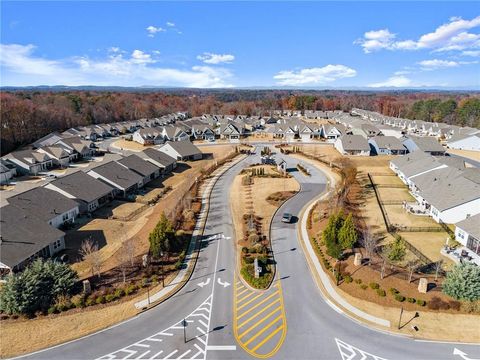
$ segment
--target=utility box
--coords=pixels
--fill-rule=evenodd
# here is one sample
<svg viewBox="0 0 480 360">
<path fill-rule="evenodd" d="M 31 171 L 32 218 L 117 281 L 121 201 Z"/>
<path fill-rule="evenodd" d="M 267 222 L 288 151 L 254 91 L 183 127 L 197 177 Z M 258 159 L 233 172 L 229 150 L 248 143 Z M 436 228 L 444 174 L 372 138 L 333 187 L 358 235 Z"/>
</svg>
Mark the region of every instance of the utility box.
<svg viewBox="0 0 480 360">
<path fill-rule="evenodd" d="M 421 293 L 427 293 L 428 287 L 428 282 L 427 278 L 420 278 L 418 287 L 418 291 Z"/>
<path fill-rule="evenodd" d="M 258 260 L 256 257 L 254 260 L 254 268 L 255 278 L 259 278 L 261 272 L 261 268 L 258 264 Z"/>
<path fill-rule="evenodd" d="M 354 265 L 357 266 L 358 266 L 362 265 L 362 254 L 358 253 L 355 253 L 354 261 Z"/>
<path fill-rule="evenodd" d="M 88 295 L 89 294 L 91 293 L 91 285 L 89 280 L 84 280 L 83 283 L 83 290 L 84 294 Z"/>
</svg>

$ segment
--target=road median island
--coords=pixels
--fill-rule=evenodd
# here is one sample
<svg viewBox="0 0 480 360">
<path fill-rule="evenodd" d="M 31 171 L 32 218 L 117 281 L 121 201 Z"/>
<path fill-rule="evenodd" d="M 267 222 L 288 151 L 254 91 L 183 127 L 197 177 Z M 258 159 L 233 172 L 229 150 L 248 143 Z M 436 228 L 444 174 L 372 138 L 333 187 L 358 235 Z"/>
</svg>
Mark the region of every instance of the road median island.
<svg viewBox="0 0 480 360">
<path fill-rule="evenodd" d="M 270 230 L 270 224 L 277 210 L 282 204 L 299 191 L 299 184 L 293 177 L 286 175 L 271 165 L 255 165 L 244 169 L 235 178 L 231 187 L 230 198 L 231 210 L 235 231 L 237 258 L 237 271 L 245 285 L 253 289 L 264 290 L 269 288 L 275 276 L 275 264 L 271 249 Z M 256 266 L 259 271 L 256 277 L 255 270 Z"/>
<path fill-rule="evenodd" d="M 326 224 L 326 219 L 321 219 L 323 212 L 321 205 L 332 193 L 332 185 L 329 190 L 306 205 L 300 215 L 301 228 L 299 230 L 299 238 L 313 277 L 323 296 L 332 307 L 337 311 L 345 313 L 356 321 L 361 322 L 385 331 L 393 332 L 416 338 L 441 341 L 454 341 L 470 343 L 480 341 L 480 335 L 478 329 L 479 316 L 463 312 L 458 309 L 459 302 L 446 299 L 445 295 L 438 291 L 425 294 L 417 293 L 418 282 L 407 283 L 404 278 L 398 279 L 394 274 L 381 279 L 378 272 L 370 274 L 375 271 L 368 265 L 354 266 L 352 257 L 342 261 L 341 271 L 343 275 L 338 282 L 338 287 L 333 272 L 336 261 L 326 254 L 325 246 L 319 242 L 321 230 L 318 223 Z M 439 312 L 430 310 L 429 301 L 438 301 L 434 298 L 439 298 L 442 305 L 449 306 L 451 310 Z M 335 173 L 326 166 L 319 166 L 331 180 Z M 311 228 L 311 221 L 317 222 L 315 229 Z M 301 155 L 294 155 L 306 161 Z M 309 160 L 315 165 L 315 160 Z"/>
<path fill-rule="evenodd" d="M 193 272 L 198 257 L 199 241 L 203 232 L 208 211 L 210 193 L 218 178 L 231 167 L 243 160 L 245 155 L 224 161 L 207 179 L 202 198 L 202 209 L 196 225 L 196 230 L 189 245 L 189 249 L 185 255 L 183 265 L 179 267 L 179 272 L 172 274 L 165 279 L 165 288 L 160 285 L 149 289 L 150 299 L 150 306 L 145 289 L 141 289 L 141 294 L 131 297 L 127 296 L 110 304 L 98 305 L 81 309 L 72 310 L 62 314 L 43 316 L 33 319 L 26 319 L 2 320 L 0 328 L 0 335 L 4 344 L 9 344 L 9 346 L 2 346 L 0 354 L 2 358 L 20 355 L 43 349 L 80 338 L 103 330 L 134 317 L 144 310 L 145 305 L 149 308 L 165 301 L 177 293 L 189 280 Z"/>
</svg>

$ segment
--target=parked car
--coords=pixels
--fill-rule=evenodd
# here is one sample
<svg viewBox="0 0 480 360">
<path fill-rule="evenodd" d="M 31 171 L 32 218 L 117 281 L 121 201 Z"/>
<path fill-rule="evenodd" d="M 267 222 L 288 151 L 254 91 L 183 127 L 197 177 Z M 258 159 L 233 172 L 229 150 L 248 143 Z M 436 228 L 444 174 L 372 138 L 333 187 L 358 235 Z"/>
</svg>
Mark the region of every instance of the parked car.
<svg viewBox="0 0 480 360">
<path fill-rule="evenodd" d="M 290 223 L 292 222 L 292 218 L 293 218 L 292 214 L 288 213 L 284 213 L 282 217 L 281 221 L 285 223 Z"/>
<path fill-rule="evenodd" d="M 46 174 L 45 177 L 45 179 L 56 179 L 57 177 L 56 175 L 52 174 Z"/>
</svg>

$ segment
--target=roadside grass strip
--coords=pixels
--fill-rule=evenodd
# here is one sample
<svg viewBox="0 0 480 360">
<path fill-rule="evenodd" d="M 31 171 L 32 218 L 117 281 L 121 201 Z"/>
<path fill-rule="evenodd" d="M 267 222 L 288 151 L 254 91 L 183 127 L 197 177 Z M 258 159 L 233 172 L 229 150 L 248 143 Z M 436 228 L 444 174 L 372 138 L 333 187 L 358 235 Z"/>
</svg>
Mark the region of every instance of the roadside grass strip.
<svg viewBox="0 0 480 360">
<path fill-rule="evenodd" d="M 212 303 L 212 295 L 210 295 L 201 305 L 185 318 L 187 325 L 186 329 L 187 339 L 187 343 L 184 345 L 183 320 L 170 327 L 134 343 L 98 358 L 96 360 L 137 359 L 194 359 L 205 360 L 207 351 L 206 347 L 207 343 L 207 335 L 209 331 L 210 315 Z"/>
<path fill-rule="evenodd" d="M 255 291 L 245 287 L 241 281 L 236 280 L 234 284 L 234 335 L 237 342 L 248 354 L 258 358 L 268 358 L 273 356 L 280 348 L 285 338 L 287 330 L 286 319 L 281 284 L 278 280 L 269 290 L 263 291 Z"/>
</svg>

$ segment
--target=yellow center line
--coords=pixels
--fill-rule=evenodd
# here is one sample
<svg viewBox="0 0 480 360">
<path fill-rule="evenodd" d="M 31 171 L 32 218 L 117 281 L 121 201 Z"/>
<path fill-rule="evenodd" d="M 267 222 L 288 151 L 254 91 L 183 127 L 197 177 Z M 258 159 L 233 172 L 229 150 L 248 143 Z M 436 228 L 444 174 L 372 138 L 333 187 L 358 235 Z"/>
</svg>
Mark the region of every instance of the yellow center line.
<svg viewBox="0 0 480 360">
<path fill-rule="evenodd" d="M 250 292 L 242 297 L 243 298 L 237 299 L 237 303 L 240 303 L 245 300 L 251 296 L 256 294 L 256 293 L 252 291 L 253 292 Z M 264 294 L 259 294 L 260 296 Z"/>
<path fill-rule="evenodd" d="M 278 307 L 272 311 L 264 317 L 259 320 L 251 326 L 241 334 L 240 333 L 239 338 L 241 338 L 248 333 L 257 326 L 266 320 L 275 313 L 279 311 L 281 311 L 281 307 Z"/>
<path fill-rule="evenodd" d="M 243 308 L 251 303 L 257 299 L 265 295 L 264 293 L 261 293 L 257 295 L 244 303 L 240 306 L 239 305 L 238 310 L 242 309 Z"/>
<path fill-rule="evenodd" d="M 258 344 L 252 349 L 253 352 L 257 350 L 259 348 L 266 342 L 272 338 L 274 336 L 280 331 L 283 330 L 284 326 L 282 324 L 282 326 L 278 328 Z"/>
<path fill-rule="evenodd" d="M 253 336 L 246 342 L 243 344 L 246 346 L 256 339 L 256 338 L 262 334 L 275 324 L 279 320 L 284 316 L 281 314 L 270 323 L 257 333 Z M 282 329 L 283 327 L 283 325 L 277 329 L 276 332 L 278 332 L 278 329 Z M 271 338 L 270 334 L 268 338 L 266 339 Z M 264 340 L 261 342 L 263 343 L 266 341 Z"/>
<path fill-rule="evenodd" d="M 279 293 L 278 289 L 277 291 L 273 293 L 269 296 L 253 306 L 247 310 L 239 316 L 237 316 L 237 320 L 241 318 L 245 315 L 247 314 L 259 306 L 263 303 L 267 301 L 271 298 Z M 239 307 L 238 309 L 240 309 Z"/>
<path fill-rule="evenodd" d="M 240 328 L 262 313 L 277 303 L 280 302 L 280 298 L 277 299 L 250 317 L 237 326 L 239 328 Z"/>
</svg>

